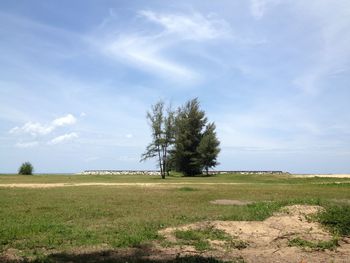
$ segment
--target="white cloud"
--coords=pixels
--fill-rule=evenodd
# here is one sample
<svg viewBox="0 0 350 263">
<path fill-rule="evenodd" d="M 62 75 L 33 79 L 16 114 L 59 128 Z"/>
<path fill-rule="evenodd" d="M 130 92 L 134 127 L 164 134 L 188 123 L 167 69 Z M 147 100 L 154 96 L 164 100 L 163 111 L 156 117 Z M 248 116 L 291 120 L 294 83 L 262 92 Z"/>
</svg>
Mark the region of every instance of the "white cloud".
<svg viewBox="0 0 350 263">
<path fill-rule="evenodd" d="M 72 125 L 76 123 L 76 119 L 72 114 L 68 114 L 68 115 L 58 118 L 54 120 L 49 124 L 45 125 L 37 122 L 28 122 L 23 125 L 23 126 L 19 127 L 17 126 L 13 128 L 8 132 L 11 134 L 29 134 L 33 136 L 42 135 L 46 135 L 50 133 L 56 129 L 58 127 L 70 125 Z"/>
<path fill-rule="evenodd" d="M 166 30 L 162 33 L 173 33 L 177 34 L 181 38 L 194 40 L 198 41 L 223 37 L 230 37 L 230 26 L 225 20 L 221 19 L 216 19 L 213 17 L 208 16 L 206 17 L 199 13 L 195 13 L 191 15 L 169 14 L 156 13 L 152 11 L 147 10 L 143 10 L 138 13 L 143 16 L 149 20 L 158 24 L 162 26 Z"/>
<path fill-rule="evenodd" d="M 123 61 L 123 62 L 145 71 L 178 81 L 191 81 L 195 80 L 199 77 L 196 72 L 186 66 L 180 64 L 164 57 L 160 54 L 160 50 L 163 48 L 161 38 L 158 43 L 157 38 L 150 38 L 139 36 L 120 36 L 117 40 L 110 43 L 105 47 L 105 51 L 110 54 L 115 58 Z"/>
<path fill-rule="evenodd" d="M 71 133 L 66 134 L 56 137 L 50 141 L 49 140 L 48 144 L 53 145 L 61 143 L 68 141 L 70 141 L 74 139 L 79 137 L 77 133 L 73 132 Z"/>
<path fill-rule="evenodd" d="M 26 122 L 22 127 L 15 127 L 10 130 L 9 133 L 14 134 L 26 133 L 30 134 L 34 136 L 39 135 L 44 135 L 48 134 L 53 131 L 54 127 L 52 126 L 46 126 L 39 123 L 30 122 Z"/>
<path fill-rule="evenodd" d="M 176 82 L 186 83 L 197 82 L 201 77 L 197 71 L 183 62 L 173 58 L 169 58 L 166 54 L 173 54 L 177 50 L 181 50 L 181 45 L 182 41 L 202 42 L 231 37 L 231 32 L 229 24 L 225 20 L 215 18 L 215 16 L 204 16 L 198 13 L 188 14 L 180 14 L 158 13 L 147 10 L 139 11 L 140 16 L 150 22 L 161 26 L 161 28 L 155 31 L 145 31 L 134 33 L 127 33 L 121 34 L 115 38 L 105 40 L 100 46 L 104 53 L 122 62 L 142 70 Z M 97 41 L 102 41 L 100 36 Z"/>
<path fill-rule="evenodd" d="M 37 146 L 39 143 L 36 141 L 32 141 L 34 142 L 19 142 L 15 144 L 15 147 L 22 148 L 29 148 Z"/>
<path fill-rule="evenodd" d="M 265 14 L 269 6 L 278 4 L 279 2 L 279 0 L 251 0 L 250 3 L 250 10 L 253 17 L 258 20 L 259 19 L 261 19 Z"/>
<path fill-rule="evenodd" d="M 60 118 L 55 119 L 52 123 L 52 126 L 57 127 L 62 126 L 75 124 L 77 120 L 76 119 L 72 114 L 69 114 L 65 116 Z"/>
</svg>

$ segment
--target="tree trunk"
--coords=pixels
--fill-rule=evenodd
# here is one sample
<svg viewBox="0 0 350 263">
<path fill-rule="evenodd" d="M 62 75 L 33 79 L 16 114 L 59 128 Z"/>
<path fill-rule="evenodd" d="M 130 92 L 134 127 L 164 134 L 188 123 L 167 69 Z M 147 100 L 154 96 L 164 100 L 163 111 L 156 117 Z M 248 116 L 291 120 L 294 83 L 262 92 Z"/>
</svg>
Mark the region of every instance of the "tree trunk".
<svg viewBox="0 0 350 263">
<path fill-rule="evenodd" d="M 160 172 L 162 179 L 165 179 L 162 177 L 164 177 L 163 173 L 164 174 L 162 161 L 161 154 L 159 146 L 158 147 L 158 157 Z"/>
</svg>

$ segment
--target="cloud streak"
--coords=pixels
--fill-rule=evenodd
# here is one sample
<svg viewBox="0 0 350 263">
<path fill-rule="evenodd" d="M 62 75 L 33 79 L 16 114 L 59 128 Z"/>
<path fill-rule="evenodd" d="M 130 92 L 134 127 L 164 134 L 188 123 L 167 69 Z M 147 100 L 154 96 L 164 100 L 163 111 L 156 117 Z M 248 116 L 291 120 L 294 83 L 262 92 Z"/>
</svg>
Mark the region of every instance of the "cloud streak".
<svg viewBox="0 0 350 263">
<path fill-rule="evenodd" d="M 178 59 L 170 58 L 169 54 L 183 50 L 181 45 L 185 42 L 190 42 L 196 44 L 200 43 L 205 46 L 209 41 L 220 39 L 229 39 L 231 36 L 231 30 L 229 25 L 225 20 L 215 18 L 215 16 L 204 16 L 200 13 L 186 14 L 176 14 L 156 12 L 148 10 L 142 10 L 138 12 L 141 19 L 151 24 L 161 26 L 156 30 L 149 30 L 143 33 L 127 32 L 122 33 L 116 38 L 110 38 L 102 44 L 102 49 L 105 54 L 121 62 L 129 65 L 138 69 L 163 78 L 171 79 L 172 81 L 190 84 L 198 81 L 202 78 L 197 70 L 182 61 Z"/>
<path fill-rule="evenodd" d="M 77 138 L 79 137 L 77 133 L 73 132 L 72 133 L 68 133 L 60 136 L 58 136 L 54 138 L 50 141 L 47 143 L 50 145 L 54 145 L 63 143 L 68 141 L 72 141 L 72 140 Z"/>
<path fill-rule="evenodd" d="M 176 34 L 180 38 L 190 40 L 199 41 L 203 41 L 212 39 L 225 38 L 231 36 L 231 30 L 229 25 L 226 21 L 222 19 L 218 19 L 213 16 L 204 16 L 199 13 L 194 13 L 190 15 L 176 14 L 171 14 L 157 13 L 153 11 L 147 10 L 143 10 L 138 13 L 150 21 L 162 26 L 164 30 L 161 34 Z"/>
<path fill-rule="evenodd" d="M 15 144 L 15 147 L 20 148 L 31 148 L 39 145 L 39 142 L 37 141 L 33 141 L 31 142 L 19 142 Z"/>
<path fill-rule="evenodd" d="M 110 43 L 105 47 L 105 51 L 112 56 L 112 57 L 139 69 L 162 77 L 166 77 L 175 80 L 180 78 L 181 81 L 195 81 L 198 77 L 197 73 L 188 67 L 166 58 L 160 54 L 161 42 L 157 43 L 156 37 L 129 36 L 120 36 L 117 40 Z"/>
</svg>

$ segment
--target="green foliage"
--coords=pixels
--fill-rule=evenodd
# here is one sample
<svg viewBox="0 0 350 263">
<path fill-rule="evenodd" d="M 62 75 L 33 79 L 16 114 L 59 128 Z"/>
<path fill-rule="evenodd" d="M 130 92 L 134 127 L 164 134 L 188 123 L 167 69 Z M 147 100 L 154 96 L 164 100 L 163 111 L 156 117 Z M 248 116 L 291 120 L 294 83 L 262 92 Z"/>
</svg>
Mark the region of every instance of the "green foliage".
<svg viewBox="0 0 350 263">
<path fill-rule="evenodd" d="M 188 176 L 192 176 L 202 174 L 202 170 L 205 169 L 208 175 L 208 169 L 217 165 L 217 157 L 220 151 L 219 146 L 219 142 L 216 136 L 215 127 L 214 123 L 207 124 L 207 119 L 204 111 L 200 110 L 200 106 L 197 98 L 187 102 L 185 105 L 177 110 L 176 114 L 169 108 L 165 111 L 164 106 L 164 102 L 160 101 L 152 106 L 152 110 L 146 114 L 150 124 L 152 132 L 152 141 L 147 147 L 145 152 L 141 157 L 141 161 L 151 158 L 157 158 L 163 180 L 167 172 L 168 176 L 171 168 Z"/>
<path fill-rule="evenodd" d="M 216 165 L 217 164 L 216 159 L 219 152 L 218 145 L 219 147 L 219 142 L 216 137 L 215 130 L 215 125 L 212 123 L 207 125 L 207 119 L 203 110 L 200 110 L 200 105 L 198 99 L 196 98 L 189 101 L 182 107 L 178 109 L 175 121 L 175 140 L 174 149 L 172 153 L 172 163 L 175 170 L 183 173 L 187 176 L 193 176 L 202 173 L 203 168 L 207 169 Z"/>
<path fill-rule="evenodd" d="M 289 241 L 289 246 L 307 247 L 312 249 L 315 250 L 322 250 L 322 251 L 326 249 L 331 250 L 335 250 L 338 245 L 338 239 L 336 238 L 334 238 L 328 241 L 320 241 L 314 242 L 306 240 L 299 238 L 295 238 Z"/>
<path fill-rule="evenodd" d="M 26 162 L 22 164 L 19 169 L 18 174 L 23 175 L 32 175 L 33 171 L 33 167 L 31 163 L 30 162 Z"/>
<path fill-rule="evenodd" d="M 330 228 L 335 234 L 338 234 L 344 236 L 349 236 L 350 234 L 350 206 L 348 205 L 336 205 L 338 206 L 333 206 L 327 207 L 325 211 L 318 214 L 318 221 L 323 224 Z"/>
<path fill-rule="evenodd" d="M 211 123 L 207 125 L 197 150 L 200 156 L 198 161 L 199 165 L 205 169 L 206 171 L 207 176 L 208 174 L 208 169 L 217 165 L 218 164 L 217 159 L 217 157 L 220 151 L 219 147 L 220 143 L 216 136 L 215 128 L 216 128 L 214 123 Z"/>
<path fill-rule="evenodd" d="M 174 114 L 170 108 L 170 106 L 165 113 L 164 102 L 160 101 L 152 106 L 152 110 L 149 112 L 147 112 L 147 119 L 149 120 L 152 132 L 152 142 L 147 146 L 146 151 L 141 157 L 141 161 L 151 158 L 157 158 L 160 170 L 161 176 L 164 180 L 165 176 L 165 173 L 169 171 L 169 166 L 168 162 L 169 160 L 168 156 L 169 148 L 173 143 L 174 139 Z"/>
</svg>

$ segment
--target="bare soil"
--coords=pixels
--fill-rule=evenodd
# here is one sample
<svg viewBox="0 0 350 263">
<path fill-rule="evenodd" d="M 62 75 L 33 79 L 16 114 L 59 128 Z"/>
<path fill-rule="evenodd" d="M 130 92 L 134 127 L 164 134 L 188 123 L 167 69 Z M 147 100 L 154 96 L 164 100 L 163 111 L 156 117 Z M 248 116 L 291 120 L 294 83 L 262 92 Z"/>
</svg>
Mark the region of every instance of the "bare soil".
<svg viewBox="0 0 350 263">
<path fill-rule="evenodd" d="M 212 256 L 225 260 L 243 258 L 245 262 L 332 262 L 349 262 L 350 254 L 350 238 L 344 238 L 339 241 L 339 246 L 333 251 L 329 250 L 319 251 L 304 247 L 298 247 L 290 246 L 289 241 L 293 239 L 298 238 L 316 243 L 320 241 L 332 241 L 332 235 L 318 223 L 310 220 L 309 216 L 316 213 L 323 208 L 318 206 L 296 205 L 286 207 L 280 212 L 262 222 L 256 221 L 223 221 L 201 222 L 187 225 L 175 228 L 168 228 L 158 232 L 165 237 L 169 242 L 175 245 L 161 250 L 168 254 L 171 253 L 183 255 L 198 253 L 193 247 L 184 247 L 176 244 L 177 240 L 173 233 L 177 230 L 202 229 L 208 226 L 222 230 L 229 234 L 234 238 L 247 244 L 246 248 L 237 249 L 233 248 L 227 249 L 227 245 L 215 241 L 211 251 L 206 251 L 201 255 Z"/>
</svg>

